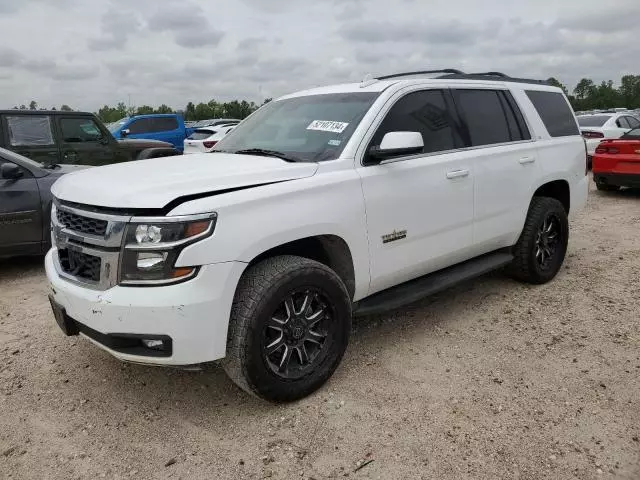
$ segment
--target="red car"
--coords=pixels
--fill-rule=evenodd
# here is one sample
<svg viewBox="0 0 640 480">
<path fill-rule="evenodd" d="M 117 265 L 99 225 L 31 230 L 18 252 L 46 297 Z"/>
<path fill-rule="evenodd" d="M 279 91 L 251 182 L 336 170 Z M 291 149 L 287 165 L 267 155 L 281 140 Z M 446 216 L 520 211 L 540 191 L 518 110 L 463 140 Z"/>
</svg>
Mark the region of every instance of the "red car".
<svg viewBox="0 0 640 480">
<path fill-rule="evenodd" d="M 635 128 L 618 139 L 603 140 L 597 147 L 592 162 L 593 177 L 598 190 L 609 191 L 615 191 L 623 187 L 631 187 L 640 188 L 640 128 Z"/>
</svg>

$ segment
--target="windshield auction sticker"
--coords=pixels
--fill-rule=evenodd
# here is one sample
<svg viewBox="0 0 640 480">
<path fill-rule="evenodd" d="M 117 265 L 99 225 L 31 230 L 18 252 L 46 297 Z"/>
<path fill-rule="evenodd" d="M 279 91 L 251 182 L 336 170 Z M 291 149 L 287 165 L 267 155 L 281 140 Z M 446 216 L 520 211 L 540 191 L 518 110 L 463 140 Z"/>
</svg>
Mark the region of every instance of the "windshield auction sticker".
<svg viewBox="0 0 640 480">
<path fill-rule="evenodd" d="M 307 128 L 307 130 L 312 130 L 329 132 L 336 133 L 341 133 L 348 127 L 349 123 L 330 121 L 314 120 Z"/>
</svg>

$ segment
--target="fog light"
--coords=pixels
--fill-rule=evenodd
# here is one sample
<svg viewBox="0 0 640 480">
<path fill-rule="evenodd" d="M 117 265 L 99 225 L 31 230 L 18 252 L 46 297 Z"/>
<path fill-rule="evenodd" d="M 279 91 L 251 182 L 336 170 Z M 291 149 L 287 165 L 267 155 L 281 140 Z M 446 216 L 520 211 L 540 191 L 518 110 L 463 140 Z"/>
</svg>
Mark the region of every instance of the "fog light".
<svg viewBox="0 0 640 480">
<path fill-rule="evenodd" d="M 164 348 L 164 344 L 162 340 L 148 339 L 142 339 L 142 342 L 144 346 L 150 349 L 159 350 L 163 350 Z"/>
</svg>

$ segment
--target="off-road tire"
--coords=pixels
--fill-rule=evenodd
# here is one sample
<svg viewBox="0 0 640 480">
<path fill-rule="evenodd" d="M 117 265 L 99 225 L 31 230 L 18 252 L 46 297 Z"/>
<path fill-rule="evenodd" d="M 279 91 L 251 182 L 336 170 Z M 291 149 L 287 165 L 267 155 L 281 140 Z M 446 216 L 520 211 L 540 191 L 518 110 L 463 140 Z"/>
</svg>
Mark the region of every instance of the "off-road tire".
<svg viewBox="0 0 640 480">
<path fill-rule="evenodd" d="M 533 284 L 545 284 L 555 277 L 562 265 L 566 254 L 569 234 L 569 228 L 567 214 L 562 203 L 551 197 L 534 197 L 531 202 L 523 230 L 517 243 L 513 248 L 514 260 L 507 270 L 511 277 L 520 281 Z M 560 233 L 560 240 L 555 254 L 547 268 L 543 270 L 536 257 L 536 239 L 544 221 L 549 215 L 553 215 L 558 220 Z"/>
<path fill-rule="evenodd" d="M 285 402 L 297 400 L 310 394 L 322 386 L 333 373 L 340 362 L 347 347 L 351 328 L 352 302 L 343 282 L 334 271 L 323 264 L 309 259 L 295 256 L 278 256 L 267 259 L 248 268 L 241 278 L 235 294 L 230 317 L 226 357 L 221 363 L 227 374 L 240 388 L 253 395 L 272 402 Z M 266 322 L 272 315 L 277 306 L 290 292 L 302 288 L 315 288 L 323 290 L 333 312 L 331 336 L 332 340 L 327 346 L 326 356 L 304 377 L 293 380 L 281 378 L 270 369 L 264 354 L 262 337 Z"/>
</svg>

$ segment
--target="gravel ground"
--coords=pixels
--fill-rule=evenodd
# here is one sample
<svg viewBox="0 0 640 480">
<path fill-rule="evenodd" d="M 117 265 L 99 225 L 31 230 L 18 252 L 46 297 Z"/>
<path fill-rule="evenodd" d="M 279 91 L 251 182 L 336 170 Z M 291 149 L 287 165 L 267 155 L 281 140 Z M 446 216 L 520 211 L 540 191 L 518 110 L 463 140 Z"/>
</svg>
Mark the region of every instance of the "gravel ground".
<svg viewBox="0 0 640 480">
<path fill-rule="evenodd" d="M 495 273 L 409 307 L 380 317 L 357 320 L 346 359 L 328 384 L 316 394 L 295 404 L 279 406 L 263 403 L 240 392 L 215 365 L 199 373 L 122 364 L 82 339 L 64 337 L 54 323 L 46 297 L 47 285 L 40 259 L 0 262 L 0 478 L 162 478 L 205 479 L 270 478 L 495 479 L 640 478 L 640 191 L 611 194 L 592 192 L 587 209 L 573 221 L 568 261 L 555 282 L 537 287 L 520 285 Z"/>
</svg>

